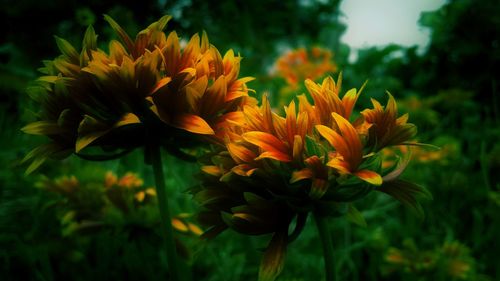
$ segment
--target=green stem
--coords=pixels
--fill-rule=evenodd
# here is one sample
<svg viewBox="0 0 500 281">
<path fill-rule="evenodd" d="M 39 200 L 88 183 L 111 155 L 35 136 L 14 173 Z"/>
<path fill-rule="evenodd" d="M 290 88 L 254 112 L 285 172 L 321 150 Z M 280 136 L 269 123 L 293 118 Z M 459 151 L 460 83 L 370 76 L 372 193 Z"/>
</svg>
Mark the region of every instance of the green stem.
<svg viewBox="0 0 500 281">
<path fill-rule="evenodd" d="M 314 212 L 314 216 L 319 233 L 322 244 L 325 266 L 326 281 L 335 281 L 336 279 L 335 264 L 333 252 L 334 252 L 333 247 L 331 234 L 328 227 L 327 217 L 322 216 L 316 212 Z"/>
<path fill-rule="evenodd" d="M 167 259 L 170 275 L 170 280 L 179 281 L 179 276 L 177 262 L 176 244 L 173 235 L 173 230 L 171 222 L 171 217 L 169 209 L 168 200 L 161 156 L 161 151 L 159 146 L 153 146 L 151 149 L 150 160 L 152 163 L 154 174 L 158 201 L 161 220 L 162 233 L 163 233 L 166 246 Z"/>
</svg>

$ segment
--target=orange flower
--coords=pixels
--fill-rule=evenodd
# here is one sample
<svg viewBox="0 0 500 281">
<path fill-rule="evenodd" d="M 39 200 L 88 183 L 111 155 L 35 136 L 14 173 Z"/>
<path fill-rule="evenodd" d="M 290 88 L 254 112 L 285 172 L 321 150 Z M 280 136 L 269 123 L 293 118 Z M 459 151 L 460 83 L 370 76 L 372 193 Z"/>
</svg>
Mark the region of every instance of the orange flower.
<svg viewBox="0 0 500 281">
<path fill-rule="evenodd" d="M 275 66 L 279 76 L 283 77 L 287 82 L 290 85 L 294 88 L 296 88 L 298 84 L 306 79 L 316 80 L 329 72 L 334 72 L 338 69 L 336 65 L 332 60 L 333 53 L 326 49 L 318 47 L 314 47 L 310 50 L 306 50 L 305 48 L 299 48 L 286 53 L 277 59 Z"/>
<path fill-rule="evenodd" d="M 340 100 L 340 92 L 342 84 L 342 75 L 340 72 L 336 84 L 332 77 L 328 77 L 323 80 L 322 84 L 317 84 L 311 80 L 306 80 L 305 84 L 314 102 L 314 109 L 305 96 L 299 96 L 299 100 L 301 101 L 302 110 L 307 111 L 317 124 L 322 124 L 327 126 L 331 126 L 333 121 L 332 112 L 334 112 L 349 120 L 355 105 L 359 96 L 365 87 L 366 83 L 358 91 L 354 88 L 346 92 Z"/>
<path fill-rule="evenodd" d="M 171 33 L 167 40 L 167 47 L 161 52 L 164 62 L 171 75 L 161 79 L 152 92 L 153 110 L 159 116 L 161 120 L 170 125 L 193 133 L 209 135 L 215 134 L 214 129 L 220 128 L 220 123 L 225 121 L 224 114 L 237 110 L 249 101 L 247 83 L 254 78 L 248 77 L 238 79 L 241 57 L 235 57 L 232 50 L 228 51 L 222 59 L 216 48 L 209 44 L 205 33 L 200 41 L 199 35 L 193 36 L 181 55 L 178 39 L 176 33 Z M 176 61 L 180 61 L 177 65 L 169 66 Z"/>
<path fill-rule="evenodd" d="M 22 130 L 27 133 L 49 136 L 51 142 L 35 149 L 26 156 L 24 161 L 33 161 L 27 172 L 33 171 L 48 158 L 64 158 L 74 151 L 80 156 L 82 150 L 90 146 L 105 147 L 105 151 L 116 150 L 127 151 L 153 142 L 164 145 L 170 152 L 179 154 L 179 147 L 185 147 L 198 143 L 193 134 L 212 135 L 222 129 L 221 125 L 231 114 L 246 105 L 256 103 L 248 95 L 247 83 L 254 78 L 238 78 L 241 58 L 229 50 L 223 59 L 217 49 L 209 43 L 206 34 L 193 36 L 185 48 L 181 48 L 175 31 L 166 36 L 163 30 L 171 17 L 166 15 L 137 34 L 135 41 L 109 16 L 104 16 L 123 43 L 113 40 L 109 43 L 109 54 L 97 48 L 97 36 L 90 26 L 84 36 L 82 49 L 80 53 L 64 39 L 55 38 L 62 55 L 54 60 L 46 62 L 42 71 L 46 76 L 40 77 L 30 89 L 30 95 L 42 104 L 37 121 L 27 125 Z"/>
<path fill-rule="evenodd" d="M 406 166 L 406 158 L 396 163 L 387 170 L 381 170 L 382 155 L 366 146 L 366 137 L 361 130 L 371 124 L 351 124 L 349 119 L 360 92 L 353 89 L 339 99 L 341 79 L 336 83 L 328 76 L 320 86 L 307 79 L 306 83 L 315 103 L 311 105 L 305 96 L 299 97 L 298 107 L 293 100 L 286 108 L 284 117 L 272 112 L 267 96 L 263 97 L 261 106 L 244 106 L 242 111 L 234 113 L 226 121 L 223 135 L 217 135 L 222 146 L 210 157 L 206 159 L 206 164 L 203 168 L 202 184 L 193 190 L 194 198 L 205 208 L 198 217 L 208 230 L 202 237 L 213 237 L 228 227 L 247 235 L 274 234 L 261 261 L 260 280 L 274 280 L 282 268 L 287 244 L 300 232 L 307 216 L 312 212 L 330 215 L 338 215 L 344 210 L 353 221 L 364 224 L 359 212 L 349 203 L 374 190 L 382 191 L 394 197 L 418 212 L 420 206 L 416 197 L 429 195 L 422 187 L 397 179 Z M 297 221 L 297 227 L 292 237 L 287 236 L 289 225 L 295 217 Z"/>
<path fill-rule="evenodd" d="M 332 159 L 326 164 L 329 166 L 337 170 L 340 174 L 352 174 L 369 183 L 376 185 L 382 185 L 382 177 L 376 172 L 364 169 L 360 171 L 359 167 L 363 160 L 363 148 L 360 137 L 354 127 L 345 119 L 334 111 L 332 114 L 337 127 L 339 128 L 339 133 L 323 125 L 317 125 L 316 128 L 321 135 L 328 141 L 331 146 L 335 148 L 336 153 Z"/>
<path fill-rule="evenodd" d="M 378 101 L 372 99 L 373 109 L 366 109 L 360 113 L 364 116 L 364 120 L 369 126 L 369 133 L 368 144 L 376 151 L 388 146 L 403 144 L 408 144 L 408 141 L 415 137 L 417 131 L 416 126 L 407 122 L 408 118 L 408 113 L 400 117 L 397 117 L 397 105 L 392 95 L 388 92 L 389 98 L 385 110 Z"/>
</svg>

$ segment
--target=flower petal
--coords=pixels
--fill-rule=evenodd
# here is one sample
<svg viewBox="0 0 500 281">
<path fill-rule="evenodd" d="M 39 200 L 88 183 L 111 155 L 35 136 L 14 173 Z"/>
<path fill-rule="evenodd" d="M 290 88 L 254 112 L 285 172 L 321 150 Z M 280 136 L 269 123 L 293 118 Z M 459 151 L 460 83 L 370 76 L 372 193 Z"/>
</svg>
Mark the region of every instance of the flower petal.
<svg viewBox="0 0 500 281">
<path fill-rule="evenodd" d="M 253 162 L 253 160 L 258 156 L 253 151 L 242 145 L 234 143 L 228 143 L 227 146 L 228 151 L 230 155 L 233 159 L 235 161 L 238 163 L 248 163 Z"/>
<path fill-rule="evenodd" d="M 322 136 L 335 148 L 337 152 L 345 158 L 349 159 L 351 155 L 351 153 L 348 145 L 342 136 L 330 128 L 326 126 L 322 125 L 316 125 L 315 127 L 320 134 Z"/>
<path fill-rule="evenodd" d="M 208 166 L 203 166 L 201 169 L 203 172 L 210 175 L 219 177 L 222 176 L 223 172 L 221 168 L 217 166 L 213 165 L 206 165 Z"/>
<path fill-rule="evenodd" d="M 291 160 L 289 156 L 280 152 L 274 151 L 266 151 L 262 153 L 254 160 L 260 160 L 266 158 L 277 160 L 283 162 L 290 162 Z"/>
<path fill-rule="evenodd" d="M 190 114 L 182 114 L 184 115 L 177 116 L 172 125 L 173 126 L 193 133 L 200 134 L 210 135 L 214 135 L 215 133 L 208 123 L 204 119 L 199 116 Z"/>
<path fill-rule="evenodd" d="M 354 175 L 367 182 L 374 185 L 378 185 L 377 186 L 382 184 L 382 178 L 378 173 L 368 170 L 361 170 L 353 173 Z"/>
<path fill-rule="evenodd" d="M 294 183 L 296 182 L 304 179 L 308 179 L 313 177 L 313 171 L 309 168 L 305 168 L 303 169 L 298 171 L 294 171 L 290 180 L 290 183 Z"/>
<path fill-rule="evenodd" d="M 260 267 L 259 272 L 259 281 L 274 281 L 282 271 L 284 263 L 286 251 L 287 241 L 287 232 L 276 232 L 273 237 L 268 246 L 262 258 Z"/>
<path fill-rule="evenodd" d="M 327 181 L 323 179 L 315 178 L 312 183 L 311 186 L 311 188 L 309 193 L 309 197 L 310 197 L 313 199 L 319 199 L 325 194 L 328 189 L 329 186 Z"/>
<path fill-rule="evenodd" d="M 362 146 L 360 138 L 356 130 L 349 121 L 340 115 L 336 113 L 332 113 L 332 117 L 333 117 L 348 147 L 349 154 L 343 154 L 341 153 L 345 160 L 349 162 L 352 169 L 356 169 L 359 165 L 362 159 Z"/>
<path fill-rule="evenodd" d="M 349 163 L 340 158 L 334 158 L 328 162 L 327 165 L 328 166 L 333 168 L 339 172 L 341 174 L 349 174 L 351 173 L 351 169 Z"/>
<path fill-rule="evenodd" d="M 259 147 L 266 152 L 271 152 L 274 157 L 278 158 L 282 161 L 286 162 L 291 161 L 291 157 L 288 153 L 288 148 L 283 142 L 273 135 L 264 132 L 254 131 L 252 132 L 244 133 L 242 136 L 244 140 L 255 145 Z"/>
</svg>

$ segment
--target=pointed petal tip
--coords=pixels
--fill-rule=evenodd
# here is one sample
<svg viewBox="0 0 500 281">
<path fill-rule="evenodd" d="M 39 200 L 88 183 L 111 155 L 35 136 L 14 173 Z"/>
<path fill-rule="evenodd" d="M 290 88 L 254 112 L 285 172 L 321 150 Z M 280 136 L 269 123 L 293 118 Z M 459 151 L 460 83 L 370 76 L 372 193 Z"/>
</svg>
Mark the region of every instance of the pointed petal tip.
<svg viewBox="0 0 500 281">
<path fill-rule="evenodd" d="M 382 177 L 377 173 L 369 170 L 361 170 L 356 172 L 355 171 L 354 175 L 363 180 L 373 185 L 379 186 L 382 185 L 383 181 Z"/>
</svg>

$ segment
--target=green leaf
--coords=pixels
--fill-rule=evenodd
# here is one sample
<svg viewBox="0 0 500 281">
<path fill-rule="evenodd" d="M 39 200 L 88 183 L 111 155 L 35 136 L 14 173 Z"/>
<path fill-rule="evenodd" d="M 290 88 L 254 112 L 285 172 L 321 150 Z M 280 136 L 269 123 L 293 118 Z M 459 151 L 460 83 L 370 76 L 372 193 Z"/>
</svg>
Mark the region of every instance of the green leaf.
<svg viewBox="0 0 500 281">
<path fill-rule="evenodd" d="M 255 207 L 269 207 L 269 201 L 259 196 L 254 193 L 248 192 L 244 192 L 243 195 L 248 204 Z"/>
<path fill-rule="evenodd" d="M 161 31 L 165 28 L 167 24 L 172 18 L 172 16 L 168 15 L 164 15 L 166 16 L 161 17 L 158 21 L 153 23 L 148 26 L 148 29 L 156 30 Z"/>
<path fill-rule="evenodd" d="M 89 59 L 92 59 L 92 52 L 93 50 L 97 50 L 97 36 L 92 26 L 90 24 L 87 29 L 84 36 L 82 44 L 82 50 L 85 52 Z M 81 60 L 80 64 L 83 65 L 83 61 L 84 53 L 82 53 L 81 56 Z"/>
<path fill-rule="evenodd" d="M 367 183 L 356 177 L 352 177 L 352 180 L 348 181 L 353 183 L 349 184 L 344 183 L 336 188 L 331 188 L 332 192 L 328 192 L 325 196 L 325 199 L 329 200 L 333 200 L 339 202 L 351 202 L 361 198 L 365 196 L 374 189 L 373 185 Z"/>
<path fill-rule="evenodd" d="M 54 143 L 48 143 L 37 147 L 29 152 L 22 160 L 21 163 L 25 163 L 31 160 L 32 161 L 26 170 L 24 175 L 29 175 L 34 171 L 41 165 L 50 157 L 65 150 L 64 148 Z"/>
<path fill-rule="evenodd" d="M 379 153 L 375 153 L 371 154 L 371 153 L 363 158 L 365 159 L 362 164 L 358 169 L 359 170 L 365 169 L 373 171 L 380 171 L 382 164 L 382 158 Z"/>
<path fill-rule="evenodd" d="M 442 149 L 438 146 L 430 144 L 414 142 L 403 142 L 402 145 L 415 146 L 421 147 L 423 148 L 430 149 L 432 151 L 438 151 Z"/>
<path fill-rule="evenodd" d="M 315 156 L 321 157 L 323 154 L 324 150 L 318 142 L 313 138 L 309 136 L 306 136 L 305 139 L 305 144 L 307 155 L 308 157 L 312 156 L 317 155 Z"/>
<path fill-rule="evenodd" d="M 287 233 L 283 231 L 284 232 L 276 232 L 273 237 L 266 249 L 261 261 L 259 272 L 259 281 L 274 281 L 279 275 L 283 269 L 286 252 L 287 240 Z"/>
<path fill-rule="evenodd" d="M 108 15 L 104 15 L 104 19 L 109 23 L 112 28 L 118 35 L 122 41 L 127 47 L 129 52 L 133 52 L 135 48 L 135 45 L 131 38 L 128 35 L 119 24 L 115 21 L 109 16 Z"/>
<path fill-rule="evenodd" d="M 354 207 L 353 204 L 349 204 L 347 213 L 346 215 L 348 220 L 357 225 L 363 227 L 367 227 L 367 224 L 361 212 Z"/>
<path fill-rule="evenodd" d="M 428 190 L 423 187 L 413 183 L 407 181 L 401 180 L 395 180 L 391 181 L 385 182 L 378 188 L 376 190 L 383 192 L 391 196 L 400 202 L 407 207 L 416 215 L 420 218 L 424 218 L 424 213 L 421 205 L 418 199 L 432 199 L 432 194 Z"/>
<path fill-rule="evenodd" d="M 26 91 L 27 93 L 31 99 L 39 103 L 43 102 L 44 99 L 47 94 L 47 92 L 43 87 L 39 86 L 31 86 L 26 89 Z"/>
<path fill-rule="evenodd" d="M 93 27 L 90 24 L 87 29 L 84 36 L 82 44 L 83 49 L 84 49 L 88 52 L 90 52 L 90 50 L 97 50 L 97 36 Z"/>
<path fill-rule="evenodd" d="M 67 41 L 66 40 L 59 37 L 55 36 L 56 42 L 58 47 L 63 55 L 67 56 L 70 60 L 71 62 L 76 63 L 74 62 L 79 62 L 79 55 L 75 48 Z"/>
</svg>

